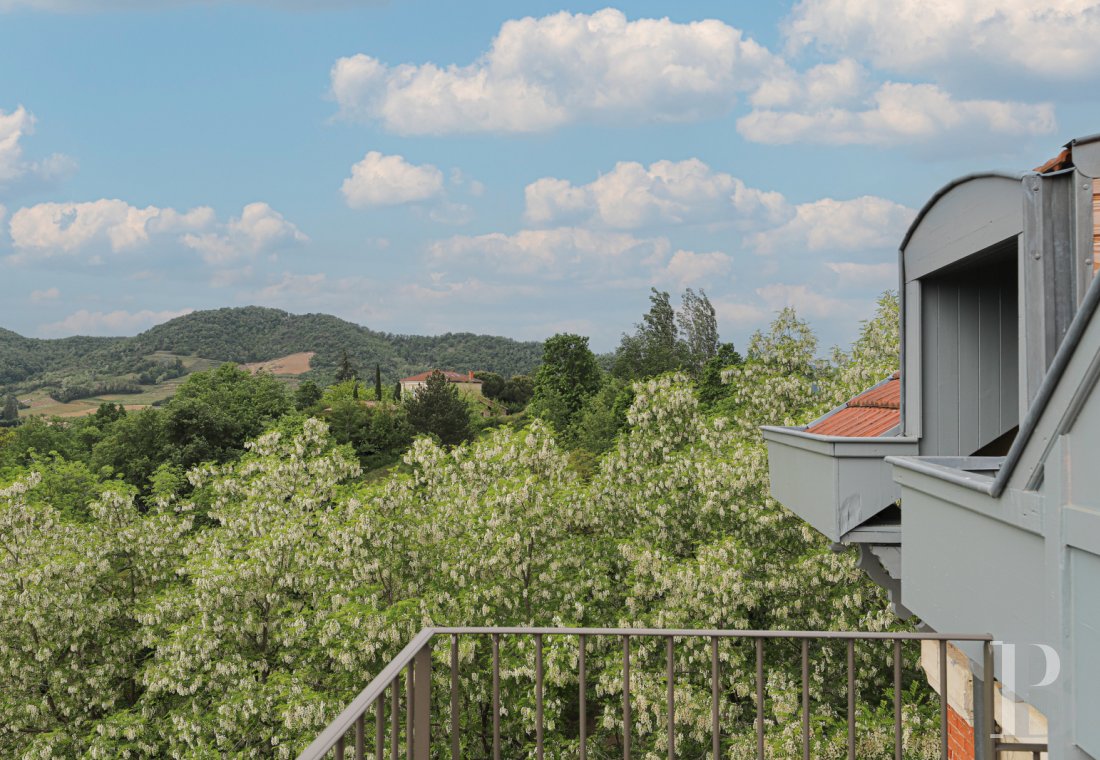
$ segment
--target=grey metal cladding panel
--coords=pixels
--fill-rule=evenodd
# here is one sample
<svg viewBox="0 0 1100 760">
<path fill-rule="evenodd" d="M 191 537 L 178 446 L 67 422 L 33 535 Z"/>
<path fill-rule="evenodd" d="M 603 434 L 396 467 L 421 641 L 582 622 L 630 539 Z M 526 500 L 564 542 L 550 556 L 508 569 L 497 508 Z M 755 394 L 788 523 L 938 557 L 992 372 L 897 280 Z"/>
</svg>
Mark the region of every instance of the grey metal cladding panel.
<svg viewBox="0 0 1100 760">
<path fill-rule="evenodd" d="M 773 441 L 768 441 L 768 450 L 771 491 L 774 498 L 831 540 L 837 541 L 841 535 L 838 528 L 837 492 L 838 486 L 837 459 L 824 453 L 819 453 Z"/>
<path fill-rule="evenodd" d="M 1001 291 L 996 282 L 984 281 L 980 284 L 979 295 L 978 398 L 978 435 L 981 440 L 994 440 L 1003 431 L 1001 402 L 1002 394 L 1002 336 Z M 1014 364 L 1011 369 L 1012 374 L 1016 371 Z"/>
<path fill-rule="evenodd" d="M 837 516 L 839 536 L 842 536 L 881 512 L 895 502 L 900 496 L 900 486 L 893 481 L 890 467 L 880 458 L 851 458 L 838 461 L 839 468 Z"/>
<path fill-rule="evenodd" d="M 1013 274 L 993 266 L 949 275 L 929 277 L 922 281 L 922 364 L 920 369 L 924 431 L 921 440 L 921 455 L 969 455 L 999 437 L 1017 424 L 1017 318 L 1015 307 L 1017 299 Z"/>
<path fill-rule="evenodd" d="M 922 396 L 921 367 L 924 348 L 922 344 L 922 309 L 921 304 L 922 292 L 920 281 L 905 284 L 905 309 L 903 328 L 906 332 L 905 364 L 901 378 L 902 388 L 905 395 L 905 414 L 903 435 L 918 437 L 922 435 Z"/>
<path fill-rule="evenodd" d="M 938 453 L 942 455 L 970 453 L 962 450 L 960 446 L 960 391 L 959 288 L 954 285 L 944 284 L 939 288 L 937 327 L 939 337 L 938 354 L 931 365 L 938 388 L 938 402 L 934 410 L 937 421 Z"/>
<path fill-rule="evenodd" d="M 1025 488 L 1039 472 L 1050 448 L 1059 432 L 1068 422 L 1067 413 L 1083 400 L 1079 410 L 1083 413 L 1094 404 L 1098 392 L 1091 384 L 1092 373 L 1100 359 L 1100 310 L 1091 314 L 1066 365 L 1041 413 L 1034 424 L 1034 428 L 1020 452 L 1018 462 L 1008 477 L 1007 483 L 1010 488 Z M 1100 469 L 1095 463 L 1100 461 L 1100 455 L 1093 451 L 1085 452 L 1075 446 L 1078 461 L 1073 468 L 1073 472 L 1078 472 L 1080 468 Z M 1078 417 L 1076 423 L 1068 429 L 1076 433 L 1083 417 Z"/>
<path fill-rule="evenodd" d="M 1074 677 L 1073 682 L 1073 699 L 1076 717 L 1074 739 L 1080 747 L 1094 756 L 1100 757 L 1100 721 L 1095 720 L 1100 711 L 1100 603 L 1100 557 L 1092 553 L 1070 548 L 1072 644 Z"/>
<path fill-rule="evenodd" d="M 1080 305 L 1093 276 L 1094 223 L 1093 198 L 1093 181 L 1076 170 L 1074 174 L 1075 196 L 1074 222 L 1076 237 L 1074 248 L 1075 255 L 1076 303 Z"/>
<path fill-rule="evenodd" d="M 1075 505 L 1100 512 L 1100 395 L 1094 388 L 1084 404 L 1070 431 L 1069 445 L 1066 449 L 1072 457 L 1069 464 L 1069 499 Z M 1100 598 L 1100 586 L 1096 592 Z"/>
<path fill-rule="evenodd" d="M 1044 179 L 1042 194 L 1044 218 L 1044 236 L 1043 257 L 1046 291 L 1048 297 L 1045 365 L 1049 366 L 1076 310 L 1077 304 L 1073 248 L 1076 241 L 1076 225 L 1072 223 L 1076 207 L 1076 195 L 1073 181 L 1073 172 Z"/>
<path fill-rule="evenodd" d="M 1044 355 L 1045 313 L 1044 264 L 1042 254 L 1043 243 L 1042 180 L 1037 175 L 1024 178 L 1026 228 L 1021 240 L 1020 289 L 1023 295 L 1023 302 L 1029 306 L 1024 316 L 1024 343 L 1026 347 L 1025 388 L 1020 389 L 1027 395 L 1021 402 L 1022 409 L 1026 409 L 1034 398 L 1042 380 L 1046 367 Z"/>
<path fill-rule="evenodd" d="M 1005 432 L 1019 424 L 1020 417 L 1019 390 L 1019 329 L 1018 288 L 1007 272 L 1000 291 L 1000 307 L 1001 311 L 999 329 L 1000 348 L 1002 355 L 1001 373 L 1000 377 L 1001 391 L 1000 432 Z M 986 440 L 993 440 L 996 436 Z"/>
<path fill-rule="evenodd" d="M 910 237 L 905 249 L 905 276 L 907 281 L 918 279 L 1010 237 L 1018 235 L 1023 228 L 1022 189 L 1019 180 L 1002 177 L 982 177 L 961 184 L 951 189 L 928 210 Z"/>
<path fill-rule="evenodd" d="M 979 373 L 981 324 L 980 319 L 979 278 L 960 284 L 958 306 L 958 382 L 960 403 L 958 408 L 959 442 L 959 453 L 970 453 L 979 449 L 982 444 L 980 433 L 981 387 Z M 999 325 L 997 333 L 999 339 Z"/>
<path fill-rule="evenodd" d="M 902 486 L 902 500 L 904 505 L 902 577 L 906 606 L 937 630 L 985 630 L 1004 640 L 1037 642 L 1046 640 L 1045 619 L 1041 613 L 1045 591 L 1044 546 L 1042 537 L 915 489 Z"/>
<path fill-rule="evenodd" d="M 922 361 L 920 365 L 922 424 L 923 428 L 920 446 L 920 454 L 927 455 L 939 453 L 940 437 L 939 419 L 937 413 L 940 390 L 934 370 L 939 344 L 938 316 L 941 285 L 932 280 L 921 283 L 921 349 Z"/>
</svg>

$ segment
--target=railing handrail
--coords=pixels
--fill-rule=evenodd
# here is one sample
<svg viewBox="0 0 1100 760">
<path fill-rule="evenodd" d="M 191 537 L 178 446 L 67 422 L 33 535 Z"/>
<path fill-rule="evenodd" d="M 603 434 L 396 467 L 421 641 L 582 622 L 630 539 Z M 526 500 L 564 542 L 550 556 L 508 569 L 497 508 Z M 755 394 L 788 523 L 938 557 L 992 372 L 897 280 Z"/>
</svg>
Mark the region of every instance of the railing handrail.
<svg viewBox="0 0 1100 760">
<path fill-rule="evenodd" d="M 514 627 L 438 627 L 429 629 L 440 635 L 463 634 L 486 635 L 580 635 L 650 637 L 761 638 L 818 639 L 909 641 L 915 640 L 984 642 L 995 640 L 991 634 L 920 632 L 807 631 L 769 630 L 689 629 L 550 627 Z"/>
<path fill-rule="evenodd" d="M 405 668 L 410 664 L 415 656 L 435 635 L 436 629 L 428 627 L 421 630 L 402 650 L 397 656 L 388 663 L 370 683 L 326 729 L 298 756 L 298 760 L 309 760 L 322 758 L 349 730 L 400 673 Z"/>
<path fill-rule="evenodd" d="M 321 760 L 362 717 L 371 706 L 436 635 L 490 635 L 599 636 L 679 638 L 774 639 L 880 640 L 891 641 L 953 641 L 990 642 L 994 640 L 991 634 L 920 632 L 801 631 L 773 630 L 679 629 L 596 627 L 544 627 L 498 626 L 476 627 L 425 627 L 405 646 L 325 729 L 309 746 L 298 755 L 298 760 Z"/>
</svg>

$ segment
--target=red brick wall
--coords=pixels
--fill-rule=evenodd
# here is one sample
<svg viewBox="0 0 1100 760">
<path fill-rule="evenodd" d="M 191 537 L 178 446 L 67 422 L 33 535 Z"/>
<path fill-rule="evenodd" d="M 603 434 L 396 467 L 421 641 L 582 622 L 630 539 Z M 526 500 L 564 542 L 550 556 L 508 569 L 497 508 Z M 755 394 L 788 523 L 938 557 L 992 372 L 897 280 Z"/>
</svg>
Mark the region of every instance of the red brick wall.
<svg viewBox="0 0 1100 760">
<path fill-rule="evenodd" d="M 975 754 L 973 727 L 949 705 L 948 710 L 948 760 L 974 760 Z"/>
</svg>

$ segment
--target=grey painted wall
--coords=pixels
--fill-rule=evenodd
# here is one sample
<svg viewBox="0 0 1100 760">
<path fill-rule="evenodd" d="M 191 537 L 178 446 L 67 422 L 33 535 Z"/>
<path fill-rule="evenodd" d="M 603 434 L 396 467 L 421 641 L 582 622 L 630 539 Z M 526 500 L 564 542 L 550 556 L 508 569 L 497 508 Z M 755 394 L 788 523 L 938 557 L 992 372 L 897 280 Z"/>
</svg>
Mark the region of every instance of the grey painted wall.
<svg viewBox="0 0 1100 760">
<path fill-rule="evenodd" d="M 921 407 L 924 411 L 920 451 L 922 455 L 970 455 L 1018 425 L 1018 297 L 1014 240 L 1009 248 L 963 270 L 926 277 L 920 281 Z"/>
</svg>

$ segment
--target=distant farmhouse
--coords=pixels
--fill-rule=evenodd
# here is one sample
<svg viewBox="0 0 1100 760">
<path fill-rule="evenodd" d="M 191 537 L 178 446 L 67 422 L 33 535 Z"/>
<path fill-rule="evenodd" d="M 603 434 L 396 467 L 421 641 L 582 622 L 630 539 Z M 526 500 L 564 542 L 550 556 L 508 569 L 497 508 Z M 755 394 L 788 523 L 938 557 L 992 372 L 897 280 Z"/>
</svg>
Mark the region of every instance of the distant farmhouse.
<svg viewBox="0 0 1100 760">
<path fill-rule="evenodd" d="M 450 371 L 430 370 L 400 380 L 401 394 L 403 398 L 410 396 L 415 393 L 416 389 L 425 386 L 428 378 L 434 371 L 440 371 L 445 377 L 449 383 L 455 384 L 458 388 L 459 392 L 471 396 L 482 396 L 482 381 L 474 377 L 472 370 L 466 374 Z"/>
</svg>

